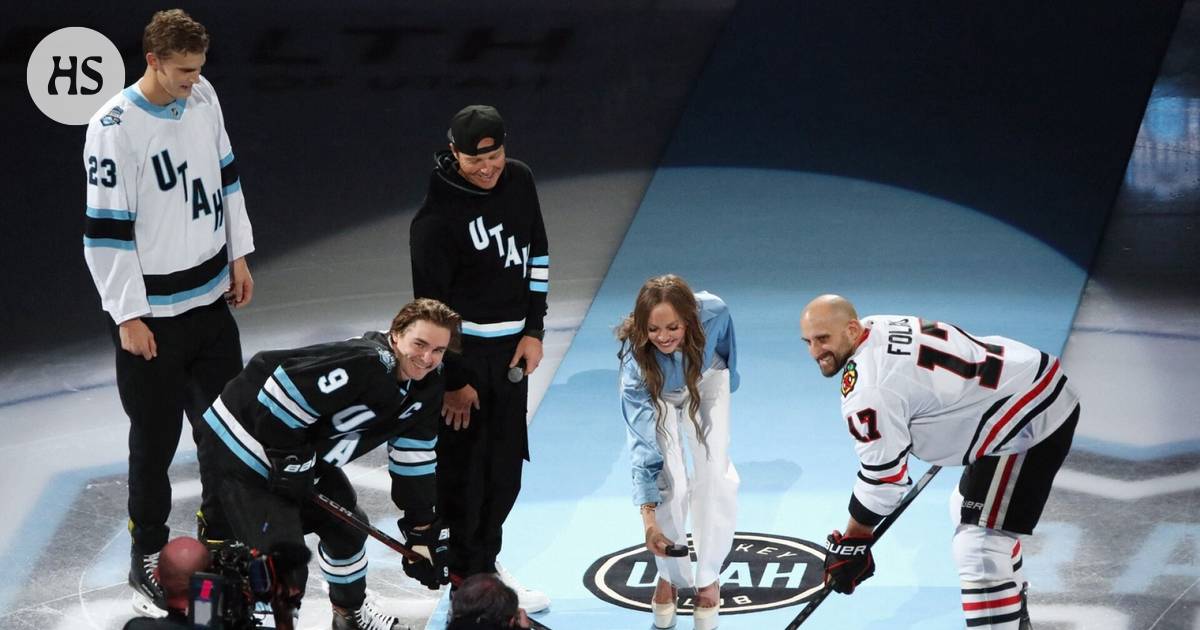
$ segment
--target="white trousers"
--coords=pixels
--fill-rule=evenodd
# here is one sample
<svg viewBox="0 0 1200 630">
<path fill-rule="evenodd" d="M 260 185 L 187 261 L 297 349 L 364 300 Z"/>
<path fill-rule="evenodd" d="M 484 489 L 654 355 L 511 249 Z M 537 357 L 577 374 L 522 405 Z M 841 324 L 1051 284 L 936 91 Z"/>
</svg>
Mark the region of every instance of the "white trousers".
<svg viewBox="0 0 1200 630">
<path fill-rule="evenodd" d="M 657 482 L 663 498 L 656 511 L 656 520 L 664 535 L 677 544 L 686 542 L 687 522 L 690 513 L 696 562 L 694 572 L 690 557 L 655 557 L 659 577 L 667 579 L 676 587 L 705 587 L 717 581 L 724 560 L 731 548 L 736 524 L 738 475 L 728 455 L 730 436 L 730 394 L 729 371 L 723 367 L 715 367 L 703 372 L 699 387 L 701 400 L 698 420 L 704 439 L 703 445 L 688 414 L 688 391 L 665 393 L 666 413 L 663 432 L 657 432 L 657 441 L 665 461 Z M 685 459 L 684 439 L 692 464 L 690 474 Z"/>
</svg>

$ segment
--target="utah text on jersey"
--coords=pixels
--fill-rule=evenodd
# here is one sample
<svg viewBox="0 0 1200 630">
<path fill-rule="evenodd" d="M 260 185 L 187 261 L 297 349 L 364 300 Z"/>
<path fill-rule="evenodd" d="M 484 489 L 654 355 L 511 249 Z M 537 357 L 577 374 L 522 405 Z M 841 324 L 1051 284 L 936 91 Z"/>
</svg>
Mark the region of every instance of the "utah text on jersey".
<svg viewBox="0 0 1200 630">
<path fill-rule="evenodd" d="M 241 191 L 241 184 L 216 92 L 203 77 L 186 99 L 159 106 L 149 102 L 134 83 L 115 96 L 98 111 L 88 126 L 84 155 L 87 185 L 85 255 L 104 308 L 117 323 L 140 316 L 173 316 L 216 301 L 229 287 L 229 262 L 254 251 L 253 238 Z"/>
</svg>

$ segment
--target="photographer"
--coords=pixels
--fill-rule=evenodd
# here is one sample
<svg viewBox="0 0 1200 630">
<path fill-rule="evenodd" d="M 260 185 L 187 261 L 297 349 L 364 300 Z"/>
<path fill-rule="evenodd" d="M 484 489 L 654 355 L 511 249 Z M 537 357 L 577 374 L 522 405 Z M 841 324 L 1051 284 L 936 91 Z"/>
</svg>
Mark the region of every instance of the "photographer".
<svg viewBox="0 0 1200 630">
<path fill-rule="evenodd" d="M 518 594 L 497 576 L 489 573 L 480 573 L 472 576 L 463 581 L 453 595 L 450 616 L 446 630 L 501 630 L 510 628 L 527 629 L 531 627 L 526 611 L 518 606 Z"/>
<path fill-rule="evenodd" d="M 191 629 L 188 619 L 190 601 L 189 582 L 193 574 L 207 570 L 211 563 L 211 556 L 207 548 L 195 538 L 181 537 L 169 541 L 162 549 L 157 570 L 157 578 L 164 591 L 168 612 L 167 617 L 158 619 L 143 617 L 136 617 L 125 624 L 124 630 L 160 630 Z"/>
<path fill-rule="evenodd" d="M 329 586 L 334 630 L 396 629 L 397 619 L 366 598 L 366 534 L 342 522 L 310 501 L 315 490 L 369 521 L 357 504 L 356 493 L 341 467 L 387 443 L 392 500 L 403 513 L 398 526 L 407 543 L 429 560 L 403 563 L 405 572 L 432 590 L 449 581 L 444 559 L 448 534 L 435 522 L 437 421 L 444 389 L 441 368 L 442 356 L 460 334 L 460 316 L 439 301 L 421 298 L 404 306 L 394 318 L 388 332 L 369 332 L 358 338 L 294 349 L 258 352 L 244 371 L 232 380 L 204 414 L 207 428 L 224 447 L 217 456 L 222 475 L 221 510 L 206 511 L 203 539 L 226 533 L 256 549 L 274 549 L 281 543 L 302 544 L 306 532 L 319 536 L 318 562 Z M 303 586 L 307 581 L 304 574 L 293 583 Z"/>
</svg>

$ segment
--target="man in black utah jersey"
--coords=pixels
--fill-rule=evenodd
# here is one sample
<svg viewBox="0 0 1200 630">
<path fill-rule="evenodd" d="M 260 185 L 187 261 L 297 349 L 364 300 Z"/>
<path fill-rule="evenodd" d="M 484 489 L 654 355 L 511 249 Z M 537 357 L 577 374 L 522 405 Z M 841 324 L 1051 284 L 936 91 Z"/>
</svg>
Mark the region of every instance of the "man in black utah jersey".
<svg viewBox="0 0 1200 630">
<path fill-rule="evenodd" d="M 432 299 L 419 299 L 402 307 L 387 332 L 370 332 L 350 340 L 255 354 L 241 374 L 232 380 L 204 414 L 206 425 L 227 448 L 220 450 L 222 510 L 206 514 L 210 522 L 219 522 L 249 546 L 267 551 L 279 542 L 303 543 L 304 533 L 315 532 L 320 539 L 317 557 L 329 587 L 334 630 L 397 628 L 396 620 L 365 599 L 366 534 L 341 522 L 307 499 L 314 490 L 367 518 L 357 505 L 355 491 L 340 467 L 387 443 L 392 500 L 403 513 L 398 525 L 407 543 L 428 557 L 430 562 L 404 563 L 405 572 L 433 590 L 446 582 L 447 531 L 435 520 L 438 421 L 444 389 L 441 364 L 446 349 L 458 340 L 462 320 L 449 306 Z"/>
</svg>

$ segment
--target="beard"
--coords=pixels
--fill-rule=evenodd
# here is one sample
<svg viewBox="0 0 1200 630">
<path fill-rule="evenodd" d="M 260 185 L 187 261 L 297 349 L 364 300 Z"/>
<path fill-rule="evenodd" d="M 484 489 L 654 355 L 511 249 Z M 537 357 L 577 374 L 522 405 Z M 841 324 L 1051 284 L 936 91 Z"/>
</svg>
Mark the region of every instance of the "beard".
<svg viewBox="0 0 1200 630">
<path fill-rule="evenodd" d="M 849 357 L 849 352 L 844 356 L 839 356 L 835 353 L 830 352 L 818 358 L 816 361 L 823 376 L 828 377 L 833 377 L 839 374 L 845 365 Z M 822 362 L 822 359 L 829 359 L 829 362 Z"/>
</svg>

